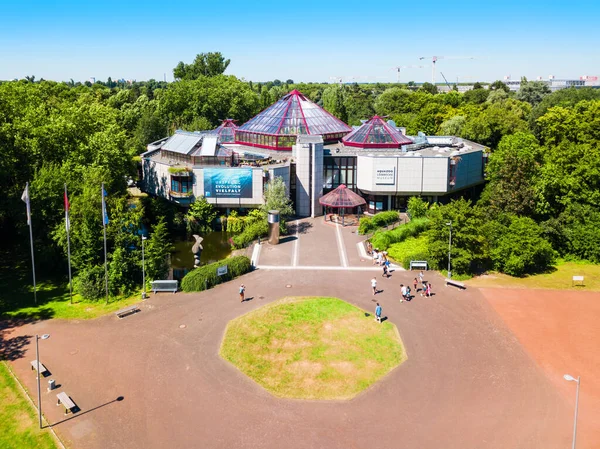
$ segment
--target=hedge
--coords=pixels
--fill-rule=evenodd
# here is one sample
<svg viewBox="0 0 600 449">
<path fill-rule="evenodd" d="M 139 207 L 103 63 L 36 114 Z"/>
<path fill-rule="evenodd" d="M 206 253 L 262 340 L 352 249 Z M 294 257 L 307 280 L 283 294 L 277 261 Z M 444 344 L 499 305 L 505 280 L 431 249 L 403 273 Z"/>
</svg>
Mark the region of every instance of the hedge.
<svg viewBox="0 0 600 449">
<path fill-rule="evenodd" d="M 208 288 L 211 288 L 217 284 L 229 281 L 250 271 L 252 267 L 250 259 L 245 256 L 235 256 L 207 265 L 196 268 L 186 274 L 181 283 L 181 289 L 185 292 L 191 292 L 202 291 Z M 220 276 L 217 275 L 217 268 L 227 264 L 227 274 Z"/>
<path fill-rule="evenodd" d="M 268 224 L 266 219 L 256 222 L 246 227 L 243 232 L 233 237 L 232 241 L 234 248 L 242 248 L 246 246 L 251 242 L 259 237 L 263 237 L 267 235 L 269 230 Z"/>
<path fill-rule="evenodd" d="M 415 219 L 390 231 L 377 231 L 370 240 L 373 247 L 381 250 L 385 250 L 394 244 L 404 241 L 409 237 L 413 237 L 417 236 L 428 229 L 429 223 L 429 219 L 425 218 L 421 218 L 419 219 Z"/>
<path fill-rule="evenodd" d="M 361 234 L 367 234 L 381 227 L 386 226 L 399 220 L 400 217 L 398 211 L 385 211 L 377 214 L 372 217 L 363 217 L 360 219 L 358 233 Z"/>
<path fill-rule="evenodd" d="M 411 260 L 428 260 L 428 251 L 427 247 L 428 241 L 426 235 L 422 235 L 418 237 L 410 237 L 401 242 L 392 244 L 388 250 L 388 255 L 394 260 L 402 265 L 405 269 L 409 269 Z"/>
</svg>

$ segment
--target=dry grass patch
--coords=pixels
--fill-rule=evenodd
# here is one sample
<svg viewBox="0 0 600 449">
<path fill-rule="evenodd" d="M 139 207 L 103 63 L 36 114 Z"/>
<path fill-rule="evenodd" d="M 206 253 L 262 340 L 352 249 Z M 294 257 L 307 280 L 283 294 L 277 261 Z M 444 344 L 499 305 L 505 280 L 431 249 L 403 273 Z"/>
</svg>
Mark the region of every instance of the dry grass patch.
<svg viewBox="0 0 600 449">
<path fill-rule="evenodd" d="M 405 352 L 394 325 L 388 322 L 378 324 L 362 310 L 336 298 L 320 297 L 297 298 L 286 298 L 249 313 L 230 322 L 226 331 L 220 352 L 221 356 L 275 395 L 282 397 L 309 399 L 349 399 L 371 385 L 405 360 Z"/>
</svg>

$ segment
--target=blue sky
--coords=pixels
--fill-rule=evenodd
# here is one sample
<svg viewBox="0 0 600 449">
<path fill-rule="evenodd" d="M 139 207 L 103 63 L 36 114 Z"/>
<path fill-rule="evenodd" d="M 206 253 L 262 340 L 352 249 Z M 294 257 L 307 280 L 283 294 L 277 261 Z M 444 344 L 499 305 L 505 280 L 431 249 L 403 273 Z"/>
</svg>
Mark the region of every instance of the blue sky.
<svg viewBox="0 0 600 449">
<path fill-rule="evenodd" d="M 437 80 L 441 81 L 440 70 L 450 82 L 491 81 L 510 75 L 514 78 L 554 75 L 558 78 L 574 78 L 584 75 L 600 75 L 600 35 L 597 30 L 600 2 L 587 0 L 572 3 L 531 0 L 490 2 L 460 1 L 346 1 L 330 2 L 307 0 L 301 2 L 269 1 L 171 1 L 119 2 L 29 1 L 25 3 L 3 0 L 0 6 L 2 21 L 0 28 L 0 79 L 22 78 L 27 75 L 57 80 L 118 79 L 172 79 L 172 70 L 179 61 L 191 62 L 198 52 L 220 51 L 232 61 L 227 73 L 253 81 L 291 78 L 296 81 L 329 81 L 332 76 L 362 82 L 395 81 L 397 74 L 391 68 L 400 65 L 430 65 L 426 68 L 402 69 L 401 81 L 431 81 L 431 61 L 419 61 L 420 56 L 476 57 L 472 59 L 443 59 L 437 63 Z"/>
</svg>

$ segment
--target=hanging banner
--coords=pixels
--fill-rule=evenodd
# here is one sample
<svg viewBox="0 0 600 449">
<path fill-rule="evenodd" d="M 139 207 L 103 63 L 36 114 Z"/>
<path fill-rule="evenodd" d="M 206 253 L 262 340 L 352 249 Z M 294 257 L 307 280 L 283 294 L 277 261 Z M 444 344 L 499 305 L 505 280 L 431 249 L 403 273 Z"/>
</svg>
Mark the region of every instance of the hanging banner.
<svg viewBox="0 0 600 449">
<path fill-rule="evenodd" d="M 252 198 L 252 169 L 224 169 L 218 168 L 216 169 L 204 169 L 204 196 L 207 198 Z"/>
</svg>

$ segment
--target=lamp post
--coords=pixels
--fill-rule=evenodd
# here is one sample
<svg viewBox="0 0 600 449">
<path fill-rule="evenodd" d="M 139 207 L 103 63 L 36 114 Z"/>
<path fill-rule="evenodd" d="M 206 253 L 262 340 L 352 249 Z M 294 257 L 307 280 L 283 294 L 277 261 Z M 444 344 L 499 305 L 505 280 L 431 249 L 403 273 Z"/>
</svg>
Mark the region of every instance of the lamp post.
<svg viewBox="0 0 600 449">
<path fill-rule="evenodd" d="M 448 261 L 448 279 L 451 279 L 451 255 L 452 235 L 452 221 L 449 222 L 445 224 L 450 227 L 449 228 L 449 242 Z"/>
<path fill-rule="evenodd" d="M 38 403 L 39 428 L 42 429 L 42 418 L 41 399 L 40 376 L 40 367 L 39 344 L 40 339 L 44 340 L 49 338 L 51 336 L 48 334 L 44 334 L 41 336 L 36 335 L 36 353 L 37 375 L 37 383 Z"/>
<path fill-rule="evenodd" d="M 574 426 L 572 444 L 572 449 L 576 449 L 576 439 L 577 425 L 578 407 L 578 403 L 580 384 L 580 375 L 575 379 L 574 377 L 568 374 L 564 374 L 563 378 L 568 381 L 574 381 L 577 383 L 576 394 L 575 412 L 574 419 Z"/>
<path fill-rule="evenodd" d="M 142 299 L 146 299 L 146 292 L 145 273 L 145 265 L 144 246 L 144 241 L 148 238 L 143 235 L 141 236 L 142 242 L 142 255 L 143 275 L 143 284 Z"/>
</svg>

